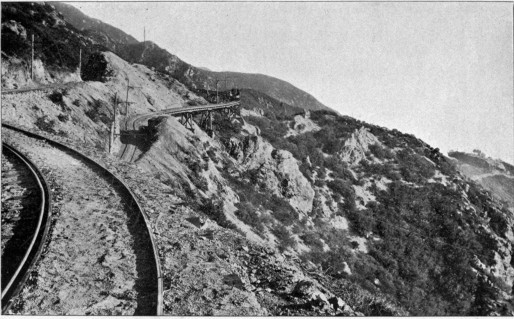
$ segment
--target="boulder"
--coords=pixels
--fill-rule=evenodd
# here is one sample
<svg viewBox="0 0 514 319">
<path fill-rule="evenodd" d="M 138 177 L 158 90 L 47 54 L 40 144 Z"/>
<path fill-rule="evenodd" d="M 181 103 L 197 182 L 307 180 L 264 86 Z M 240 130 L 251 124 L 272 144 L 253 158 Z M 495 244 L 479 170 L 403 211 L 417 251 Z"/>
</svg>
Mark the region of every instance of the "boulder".
<svg viewBox="0 0 514 319">
<path fill-rule="evenodd" d="M 10 21 L 3 22 L 2 25 L 2 32 L 7 32 L 5 31 L 11 32 L 15 34 L 20 37 L 21 37 L 22 40 L 26 40 L 27 36 L 27 33 L 25 27 L 18 22 L 13 20 L 8 20 Z"/>
<path fill-rule="evenodd" d="M 346 141 L 342 149 L 339 153 L 340 158 L 344 161 L 352 165 L 358 164 L 361 160 L 365 158 L 365 154 L 368 150 L 370 145 L 377 144 L 382 145 L 380 141 L 365 127 L 361 127 L 361 128 L 352 133 L 351 137 Z"/>
<path fill-rule="evenodd" d="M 349 266 L 346 262 L 343 262 L 343 268 L 342 273 L 343 273 L 347 275 L 351 275 L 352 273 L 352 272 Z"/>
<path fill-rule="evenodd" d="M 312 301 L 320 301 L 328 304 L 328 299 L 325 294 L 320 291 L 312 281 L 302 280 L 297 283 L 292 292 L 293 296 L 294 296 Z"/>
<path fill-rule="evenodd" d="M 350 309 L 350 308 L 346 303 L 345 301 L 338 297 L 333 297 L 328 300 L 328 302 L 331 304 L 334 311 L 345 311 Z"/>
<path fill-rule="evenodd" d="M 257 173 L 257 182 L 278 196 L 287 199 L 292 207 L 305 214 L 311 211 L 314 197 L 314 191 L 309 182 L 301 172 L 297 161 L 290 152 L 283 150 L 277 150 L 259 136 L 247 136 L 241 141 L 231 140 L 229 147 L 229 152 L 242 166 L 247 171 L 253 171 Z"/>
</svg>

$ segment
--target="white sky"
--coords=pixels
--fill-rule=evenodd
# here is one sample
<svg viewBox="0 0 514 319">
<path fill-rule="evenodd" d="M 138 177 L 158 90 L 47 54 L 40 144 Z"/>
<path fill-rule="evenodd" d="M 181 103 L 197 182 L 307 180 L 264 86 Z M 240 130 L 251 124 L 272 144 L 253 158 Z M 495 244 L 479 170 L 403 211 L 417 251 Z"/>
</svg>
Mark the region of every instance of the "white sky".
<svg viewBox="0 0 514 319">
<path fill-rule="evenodd" d="M 287 81 L 311 94 L 326 105 L 340 112 L 371 123 L 413 134 L 445 152 L 451 149 L 469 151 L 477 147 L 487 154 L 514 163 L 513 56 L 513 3 L 507 3 L 230 3 L 150 3 L 138 2 L 98 3 L 72 3 L 88 15 L 120 28 L 139 40 L 143 40 L 143 26 L 146 26 L 147 38 L 191 64 L 217 71 L 235 71 L 267 74 Z"/>
</svg>

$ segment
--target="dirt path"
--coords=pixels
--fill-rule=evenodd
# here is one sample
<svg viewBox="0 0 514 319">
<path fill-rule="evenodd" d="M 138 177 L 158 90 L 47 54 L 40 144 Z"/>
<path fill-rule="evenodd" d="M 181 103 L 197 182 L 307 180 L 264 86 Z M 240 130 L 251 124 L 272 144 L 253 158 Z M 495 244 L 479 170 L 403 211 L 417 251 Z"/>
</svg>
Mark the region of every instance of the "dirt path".
<svg viewBox="0 0 514 319">
<path fill-rule="evenodd" d="M 151 252 L 141 243 L 139 225 L 126 202 L 112 185 L 90 167 L 68 154 L 46 144 L 17 133 L 12 133 L 18 145 L 34 161 L 46 164 L 63 195 L 60 201 L 60 213 L 53 218 L 55 222 L 47 249 L 37 266 L 37 274 L 18 296 L 12 309 L 19 314 L 58 315 L 118 315 L 151 314 L 151 290 L 149 276 L 152 272 L 147 269 L 145 261 L 152 258 Z"/>
</svg>

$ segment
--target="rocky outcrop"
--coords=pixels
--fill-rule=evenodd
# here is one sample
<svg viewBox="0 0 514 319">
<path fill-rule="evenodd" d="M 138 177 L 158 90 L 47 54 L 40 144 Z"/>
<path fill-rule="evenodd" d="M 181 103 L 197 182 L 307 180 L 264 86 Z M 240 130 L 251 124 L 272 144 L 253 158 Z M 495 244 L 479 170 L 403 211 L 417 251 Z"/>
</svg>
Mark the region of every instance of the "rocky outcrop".
<svg viewBox="0 0 514 319">
<path fill-rule="evenodd" d="M 10 32 L 18 36 L 23 40 L 26 40 L 27 36 L 27 33 L 25 28 L 22 24 L 18 22 L 13 20 L 8 20 L 10 21 L 3 22 L 2 25 L 2 33 Z"/>
<path fill-rule="evenodd" d="M 265 141 L 260 136 L 252 135 L 241 138 L 231 138 L 229 143 L 228 150 L 229 154 L 239 162 L 243 171 L 251 171 L 255 173 L 259 185 L 276 195 L 287 199 L 293 208 L 304 214 L 311 212 L 314 195 L 314 191 L 309 182 L 301 172 L 297 161 L 290 152 L 283 150 L 275 150 L 272 145 Z"/>
<path fill-rule="evenodd" d="M 508 203 L 512 212 L 514 212 L 514 166 L 500 160 L 487 157 L 478 150 L 473 154 L 455 151 L 451 151 L 447 154 L 455 160 L 456 165 L 459 171 L 465 176 L 476 182 L 493 193 L 493 195 Z"/>
<path fill-rule="evenodd" d="M 344 145 L 342 149 L 339 153 L 340 158 L 344 161 L 352 165 L 358 164 L 361 160 L 365 158 L 365 153 L 367 152 L 370 145 L 377 144 L 381 145 L 380 141 L 365 127 L 361 127 L 361 128 L 355 131 L 348 140 L 346 140 Z"/>
<path fill-rule="evenodd" d="M 315 132 L 320 130 L 320 127 L 314 122 L 310 119 L 310 111 L 306 111 L 305 115 L 296 115 L 291 123 L 292 128 L 289 128 L 288 132 L 285 137 L 292 136 L 294 136 L 308 132 Z"/>
</svg>

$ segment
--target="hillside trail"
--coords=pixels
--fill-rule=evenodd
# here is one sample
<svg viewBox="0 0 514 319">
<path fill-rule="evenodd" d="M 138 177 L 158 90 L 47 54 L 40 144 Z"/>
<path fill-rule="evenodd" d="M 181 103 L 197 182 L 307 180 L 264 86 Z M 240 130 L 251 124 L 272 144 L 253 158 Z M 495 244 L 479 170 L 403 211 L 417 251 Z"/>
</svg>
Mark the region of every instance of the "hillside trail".
<svg viewBox="0 0 514 319">
<path fill-rule="evenodd" d="M 129 315 L 150 313 L 149 278 L 145 278 L 152 272 L 145 268 L 145 260 L 152 259 L 151 252 L 145 251 L 138 240 L 139 232 L 135 227 L 135 217 L 130 215 L 130 207 L 114 187 L 97 172 L 71 155 L 37 140 L 15 133 L 8 132 L 21 150 L 37 163 L 43 167 L 43 174 L 51 175 L 58 189 L 59 197 L 52 199 L 60 211 L 52 217 L 54 223 L 47 248 L 37 266 L 36 272 L 14 302 L 13 312 L 19 314 L 56 315 Z"/>
</svg>

